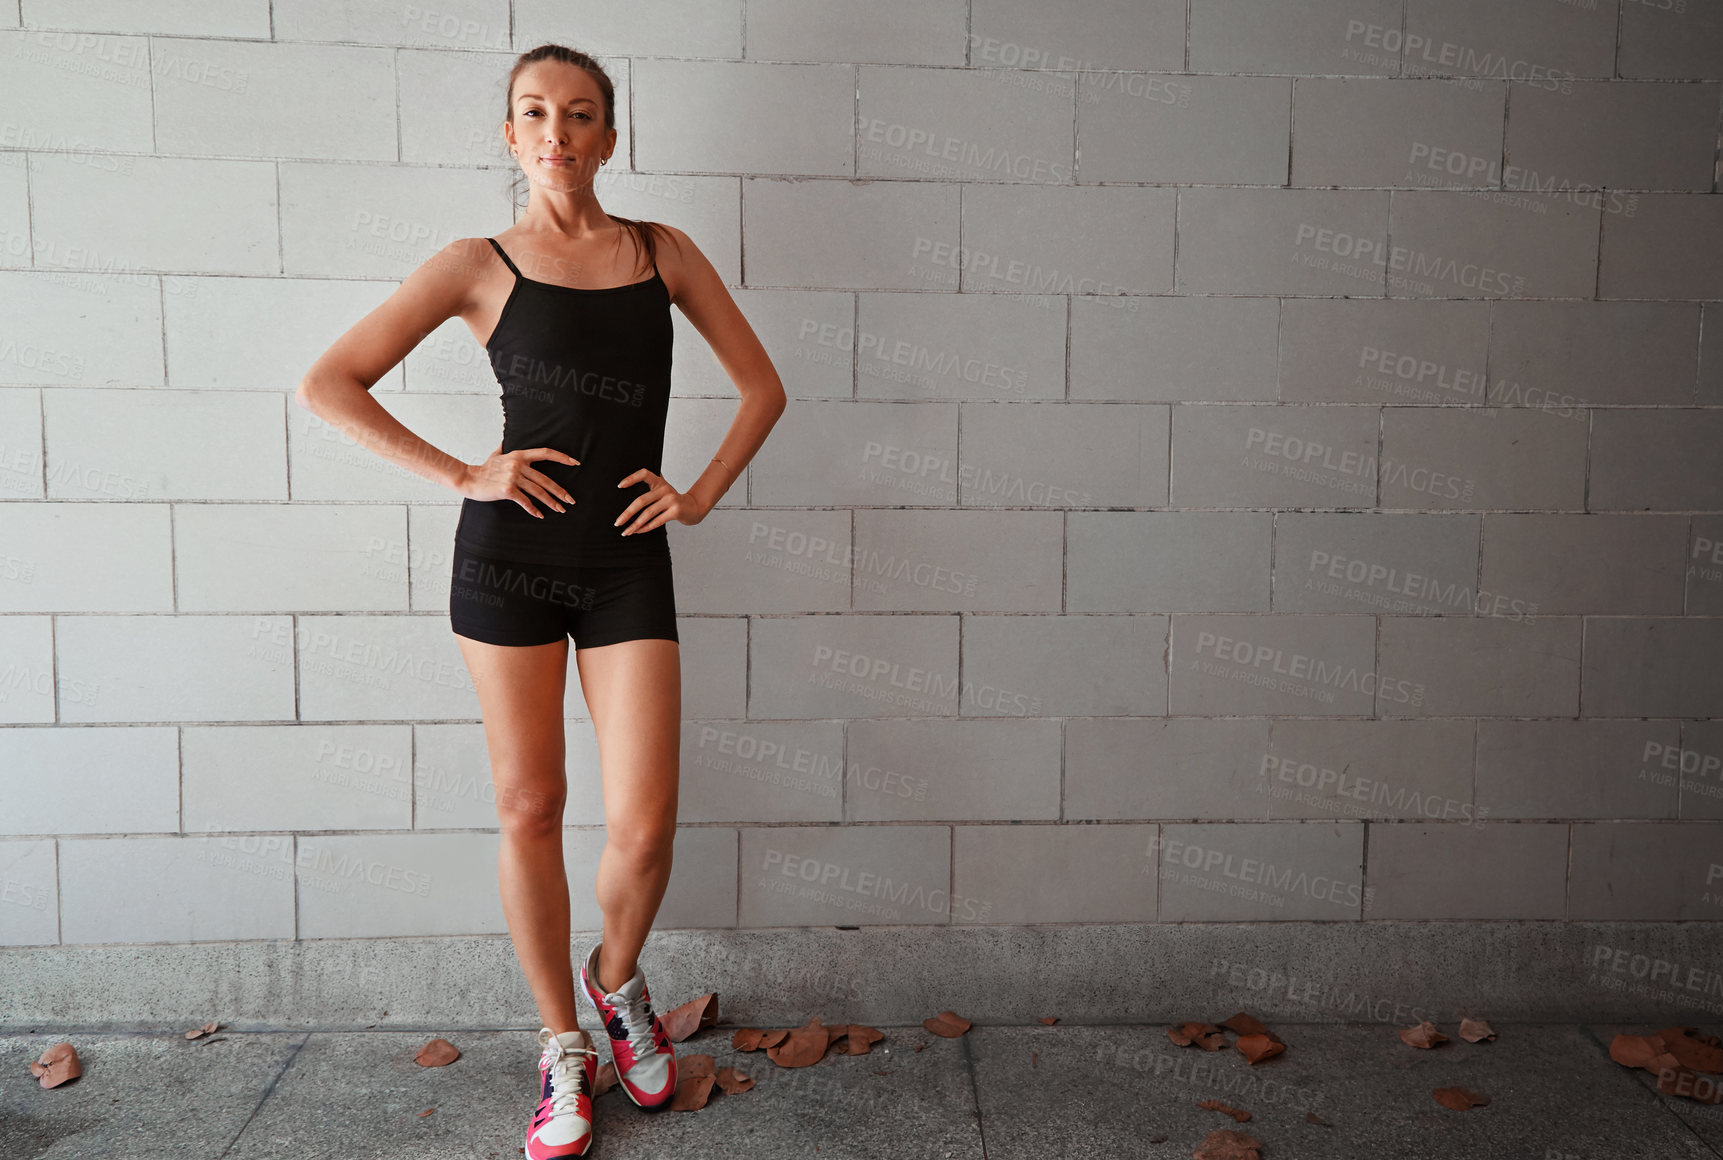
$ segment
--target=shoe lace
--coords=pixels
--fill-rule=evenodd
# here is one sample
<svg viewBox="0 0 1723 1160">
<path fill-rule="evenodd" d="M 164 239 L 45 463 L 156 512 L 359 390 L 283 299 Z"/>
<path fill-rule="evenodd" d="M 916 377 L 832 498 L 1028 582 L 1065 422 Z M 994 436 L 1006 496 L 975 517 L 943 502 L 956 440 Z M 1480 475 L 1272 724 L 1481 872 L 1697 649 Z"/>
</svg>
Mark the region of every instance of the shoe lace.
<svg viewBox="0 0 1723 1160">
<path fill-rule="evenodd" d="M 627 1035 L 627 1041 L 633 1049 L 635 1058 L 640 1059 L 654 1052 L 656 1048 L 653 1032 L 653 1016 L 649 999 L 643 997 L 633 1002 L 623 1001 L 618 1006 Z"/>
<path fill-rule="evenodd" d="M 578 1112 L 578 1098 L 585 1085 L 584 1055 L 598 1056 L 593 1048 L 579 1047 L 562 1047 L 560 1053 L 549 1063 L 552 1085 L 551 1109 L 554 1116 Z"/>
</svg>

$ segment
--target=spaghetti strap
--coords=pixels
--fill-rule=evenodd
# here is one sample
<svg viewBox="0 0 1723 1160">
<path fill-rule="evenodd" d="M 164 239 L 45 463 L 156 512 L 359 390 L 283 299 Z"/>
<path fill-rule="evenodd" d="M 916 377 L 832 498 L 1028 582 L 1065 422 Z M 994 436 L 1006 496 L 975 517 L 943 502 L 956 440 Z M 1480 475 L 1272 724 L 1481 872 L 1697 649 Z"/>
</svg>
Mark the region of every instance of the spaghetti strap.
<svg viewBox="0 0 1723 1160">
<path fill-rule="evenodd" d="M 523 276 L 520 271 L 495 239 L 487 237 L 486 239 L 516 277 L 521 279 Z"/>
</svg>

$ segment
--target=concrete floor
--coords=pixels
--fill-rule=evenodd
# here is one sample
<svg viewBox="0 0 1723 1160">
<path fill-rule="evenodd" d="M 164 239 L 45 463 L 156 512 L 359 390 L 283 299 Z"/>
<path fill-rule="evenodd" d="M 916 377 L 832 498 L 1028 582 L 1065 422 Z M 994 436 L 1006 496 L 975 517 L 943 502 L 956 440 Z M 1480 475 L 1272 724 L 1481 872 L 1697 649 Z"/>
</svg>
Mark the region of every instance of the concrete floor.
<svg viewBox="0 0 1723 1160">
<path fill-rule="evenodd" d="M 679 1056 L 698 1051 L 756 1077 L 756 1087 L 693 1112 L 641 1112 L 616 1088 L 597 1099 L 595 1157 L 894 1158 L 1045 1160 L 1049 1157 L 1186 1158 L 1212 1128 L 1240 1128 L 1262 1140 L 1262 1160 L 1366 1160 L 1442 1158 L 1537 1160 L 1723 1158 L 1723 1109 L 1659 1095 L 1648 1073 L 1621 1068 L 1606 1057 L 1615 1030 L 1650 1032 L 1656 1027 L 1496 1024 L 1497 1042 L 1412 1050 L 1385 1024 L 1273 1024 L 1287 1053 L 1252 1067 L 1233 1049 L 1211 1054 L 1170 1044 L 1163 1026 L 976 1026 L 954 1041 L 915 1027 L 881 1027 L 887 1036 L 865 1057 L 831 1055 L 807 1069 L 780 1069 L 761 1054 L 733 1051 L 728 1027 L 710 1028 L 677 1045 Z M 189 1042 L 182 1034 L 37 1031 L 0 1037 L 0 1157 L 153 1160 L 392 1157 L 509 1160 L 518 1156 L 536 1095 L 535 1036 L 522 1030 L 448 1033 L 464 1056 L 448 1068 L 420 1069 L 410 1057 L 435 1031 L 231 1032 Z M 28 1068 L 43 1049 L 64 1039 L 77 1047 L 85 1074 L 57 1089 L 41 1090 Z M 1461 1113 L 1436 1105 L 1430 1091 L 1460 1085 L 1489 1095 L 1493 1103 Z M 1196 1105 L 1211 1097 L 1254 1113 L 1247 1125 Z M 1306 1121 L 1312 1110 L 1332 1126 Z"/>
</svg>

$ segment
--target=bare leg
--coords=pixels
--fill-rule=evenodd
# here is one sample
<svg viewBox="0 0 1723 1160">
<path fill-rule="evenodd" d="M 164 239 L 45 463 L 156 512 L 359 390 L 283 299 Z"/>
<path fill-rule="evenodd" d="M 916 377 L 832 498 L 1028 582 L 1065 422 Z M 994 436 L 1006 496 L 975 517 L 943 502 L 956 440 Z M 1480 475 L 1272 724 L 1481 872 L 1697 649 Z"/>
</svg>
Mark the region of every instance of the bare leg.
<svg viewBox="0 0 1723 1160">
<path fill-rule="evenodd" d="M 604 916 L 598 985 L 608 993 L 627 982 L 638 967 L 638 956 L 656 916 L 670 877 L 678 802 L 681 701 L 679 644 L 667 639 L 641 639 L 576 651 L 576 663 L 599 745 L 608 835 L 597 875 L 596 896 Z"/>
<path fill-rule="evenodd" d="M 491 762 L 501 836 L 498 863 L 500 897 L 515 949 L 544 1026 L 559 1034 L 579 1027 L 570 956 L 570 903 L 563 856 L 562 818 L 567 795 L 563 717 L 568 641 L 522 647 L 492 645 L 455 636 L 477 688 Z"/>
</svg>

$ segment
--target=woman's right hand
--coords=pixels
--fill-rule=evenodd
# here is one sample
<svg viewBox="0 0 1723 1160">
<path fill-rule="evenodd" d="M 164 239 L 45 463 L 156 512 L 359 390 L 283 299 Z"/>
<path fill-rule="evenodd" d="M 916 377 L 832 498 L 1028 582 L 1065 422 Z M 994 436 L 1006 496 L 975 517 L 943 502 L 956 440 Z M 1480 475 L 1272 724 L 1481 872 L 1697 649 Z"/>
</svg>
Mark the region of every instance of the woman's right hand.
<svg viewBox="0 0 1723 1160">
<path fill-rule="evenodd" d="M 564 453 L 548 447 L 521 449 L 505 453 L 498 446 L 482 464 L 468 465 L 466 475 L 458 491 L 465 497 L 480 501 L 512 499 L 534 516 L 541 519 L 545 516 L 528 498 L 535 497 L 560 512 L 566 511 L 556 499 L 572 504 L 576 501 L 552 479 L 530 466 L 532 462 L 548 459 L 578 465 L 579 461 Z"/>
</svg>

